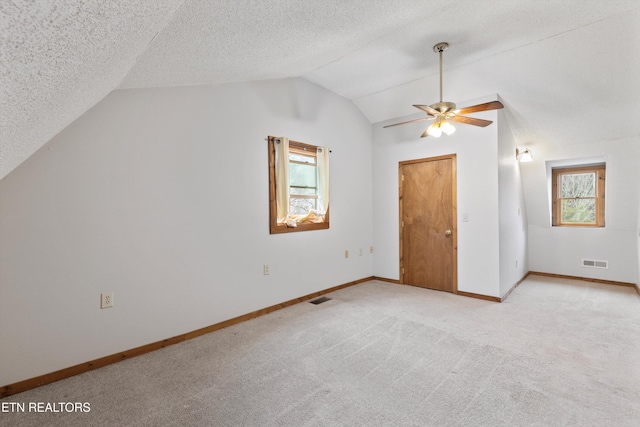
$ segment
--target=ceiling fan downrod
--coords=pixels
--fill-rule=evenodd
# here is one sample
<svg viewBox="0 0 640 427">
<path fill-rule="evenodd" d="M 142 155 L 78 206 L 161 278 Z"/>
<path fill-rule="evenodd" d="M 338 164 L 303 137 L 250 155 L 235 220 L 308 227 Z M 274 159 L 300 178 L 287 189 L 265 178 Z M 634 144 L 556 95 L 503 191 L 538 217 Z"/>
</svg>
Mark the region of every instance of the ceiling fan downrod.
<svg viewBox="0 0 640 427">
<path fill-rule="evenodd" d="M 450 45 L 446 42 L 440 42 L 433 47 L 434 52 L 439 53 L 439 77 L 440 101 L 436 103 L 429 106 L 441 114 L 443 114 L 456 109 L 456 104 L 449 102 L 443 102 L 443 52 L 447 50 Z"/>
<path fill-rule="evenodd" d="M 442 53 L 448 49 L 449 45 L 447 42 L 442 42 L 434 45 L 433 50 L 439 54 L 439 71 L 440 83 L 439 87 L 440 91 L 440 103 L 444 102 L 443 101 L 443 65 L 442 67 L 443 62 L 443 58 Z"/>
</svg>

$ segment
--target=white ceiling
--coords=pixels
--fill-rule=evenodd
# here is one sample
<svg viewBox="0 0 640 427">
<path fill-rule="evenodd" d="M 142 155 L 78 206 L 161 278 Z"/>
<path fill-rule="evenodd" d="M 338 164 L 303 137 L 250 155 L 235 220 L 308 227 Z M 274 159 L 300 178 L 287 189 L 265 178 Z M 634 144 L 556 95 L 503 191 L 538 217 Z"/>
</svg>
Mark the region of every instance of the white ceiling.
<svg viewBox="0 0 640 427">
<path fill-rule="evenodd" d="M 216 0 L 161 0 L 134 2 L 127 0 L 0 0 L 0 179 L 114 89 L 210 84 L 301 76 L 353 101 L 372 123 L 416 113 L 411 104 L 438 102 L 438 58 L 431 46 L 445 40 L 452 46 L 444 55 L 444 99 L 462 106 L 469 100 L 497 93 L 504 99 L 507 117 L 519 144 L 556 144 L 607 140 L 640 135 L 640 5 L 637 0 L 482 0 L 433 1 L 429 0 Z M 415 128 L 417 138 L 423 129 L 418 123 Z"/>
</svg>

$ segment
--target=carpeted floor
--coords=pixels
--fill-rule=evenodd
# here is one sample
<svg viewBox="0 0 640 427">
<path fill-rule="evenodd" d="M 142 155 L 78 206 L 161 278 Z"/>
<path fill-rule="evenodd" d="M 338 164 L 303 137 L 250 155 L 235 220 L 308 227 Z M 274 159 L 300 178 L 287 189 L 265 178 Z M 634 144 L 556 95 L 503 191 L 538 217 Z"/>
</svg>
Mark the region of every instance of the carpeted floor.
<svg viewBox="0 0 640 427">
<path fill-rule="evenodd" d="M 177 345 L 1 400 L 5 402 L 89 402 L 90 413 L 0 413 L 0 425 L 32 426 L 384 426 L 640 426 L 640 296 L 631 288 L 530 275 L 502 304 L 412 287 L 372 281 L 326 295 L 333 299 L 319 305 L 303 303 Z"/>
</svg>

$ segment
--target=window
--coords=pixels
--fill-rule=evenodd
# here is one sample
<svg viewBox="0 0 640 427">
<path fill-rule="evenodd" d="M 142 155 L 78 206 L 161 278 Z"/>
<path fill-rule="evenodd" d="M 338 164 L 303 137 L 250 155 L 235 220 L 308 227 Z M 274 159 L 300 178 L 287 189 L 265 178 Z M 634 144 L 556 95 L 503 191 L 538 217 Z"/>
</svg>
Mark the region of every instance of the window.
<svg viewBox="0 0 640 427">
<path fill-rule="evenodd" d="M 605 203 L 605 164 L 557 168 L 552 169 L 552 196 L 553 200 L 552 219 L 552 226 L 581 226 L 604 227 L 605 223 L 604 217 Z"/>
<path fill-rule="evenodd" d="M 312 211 L 317 211 L 318 189 L 317 164 L 316 150 L 312 150 L 308 152 L 298 147 L 294 147 L 290 145 L 288 158 L 289 162 L 289 198 L 290 196 L 289 211 L 289 215 L 305 215 Z"/>
<path fill-rule="evenodd" d="M 285 232 L 315 230 L 329 228 L 329 180 L 329 151 L 326 147 L 322 147 L 270 136 L 268 140 L 269 158 L 270 208 L 270 230 L 272 234 Z"/>
</svg>

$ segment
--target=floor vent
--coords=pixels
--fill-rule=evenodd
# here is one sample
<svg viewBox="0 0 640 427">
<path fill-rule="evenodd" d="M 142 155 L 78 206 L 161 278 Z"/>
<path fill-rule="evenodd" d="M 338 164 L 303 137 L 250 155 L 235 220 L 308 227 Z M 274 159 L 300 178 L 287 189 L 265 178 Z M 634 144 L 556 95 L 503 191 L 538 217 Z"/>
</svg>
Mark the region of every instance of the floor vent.
<svg viewBox="0 0 640 427">
<path fill-rule="evenodd" d="M 310 303 L 317 305 L 325 302 L 331 300 L 331 298 L 326 297 L 323 297 L 310 301 Z"/>
<path fill-rule="evenodd" d="M 608 269 L 608 261 L 600 260 L 582 259 L 582 267 Z"/>
</svg>

